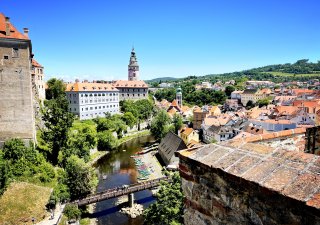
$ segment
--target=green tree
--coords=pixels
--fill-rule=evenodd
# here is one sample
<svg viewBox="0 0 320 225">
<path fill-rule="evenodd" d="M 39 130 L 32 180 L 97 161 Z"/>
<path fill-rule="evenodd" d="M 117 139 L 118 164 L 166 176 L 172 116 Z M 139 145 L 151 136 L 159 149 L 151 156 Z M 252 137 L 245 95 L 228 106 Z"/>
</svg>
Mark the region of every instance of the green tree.
<svg viewBox="0 0 320 225">
<path fill-rule="evenodd" d="M 250 109 L 254 107 L 254 103 L 251 101 L 253 100 L 249 100 L 246 105 L 246 108 L 249 109 Z"/>
<path fill-rule="evenodd" d="M 58 80 L 53 78 L 48 81 L 48 93 L 50 93 L 51 99 L 44 102 L 44 106 L 41 111 L 42 111 L 42 117 L 45 128 L 42 130 L 41 137 L 44 141 L 45 140 L 51 152 L 47 152 L 48 158 L 55 166 L 58 161 L 59 150 L 67 148 L 67 136 L 69 129 L 72 125 L 74 118 L 73 114 L 68 111 L 68 102 L 64 90 L 64 85 L 62 80 Z M 61 91 L 63 86 L 63 92 Z"/>
<path fill-rule="evenodd" d="M 73 219 L 78 220 L 80 218 L 81 214 L 81 212 L 76 205 L 72 204 L 67 204 L 64 209 L 63 214 L 68 218 L 66 219 L 71 220 Z"/>
<path fill-rule="evenodd" d="M 179 114 L 175 114 L 173 117 L 172 121 L 174 126 L 174 131 L 177 135 L 178 133 L 178 132 L 181 128 L 183 124 L 182 118 Z"/>
<path fill-rule="evenodd" d="M 228 86 L 225 88 L 225 92 L 228 97 L 230 97 L 232 92 L 235 91 L 235 87 L 233 86 Z"/>
<path fill-rule="evenodd" d="M 264 106 L 267 106 L 270 102 L 269 98 L 265 98 L 257 100 L 256 105 L 258 105 L 260 108 Z"/>
<path fill-rule="evenodd" d="M 151 123 L 151 128 L 150 130 L 152 134 L 157 140 L 161 140 L 168 132 L 170 127 L 170 123 L 171 121 L 166 111 L 162 110 L 160 110 L 158 114 L 154 117 Z"/>
<path fill-rule="evenodd" d="M 10 176 L 10 171 L 9 166 L 7 161 L 3 159 L 3 154 L 1 150 L 0 151 L 0 196 L 2 195 L 6 188 L 9 182 Z"/>
<path fill-rule="evenodd" d="M 181 188 L 181 181 L 178 173 L 177 172 L 173 174 L 171 183 L 165 182 L 161 184 L 159 192 L 156 195 L 157 201 L 147 208 L 144 212 L 145 221 L 143 222 L 147 225 L 164 225 L 183 224 L 183 199 L 184 197 Z"/>
<path fill-rule="evenodd" d="M 65 96 L 65 85 L 63 81 L 55 78 L 54 78 L 47 80 L 47 85 L 48 87 L 46 91 L 46 99 L 48 100 L 60 98 L 61 96 Z"/>
<path fill-rule="evenodd" d="M 93 190 L 97 183 L 97 179 L 95 174 L 92 168 L 86 164 L 85 163 L 84 161 L 76 156 L 72 155 L 72 156 L 68 158 L 65 169 L 66 175 L 65 180 L 70 192 L 70 199 L 73 200 L 83 197 L 87 196 Z"/>
<path fill-rule="evenodd" d="M 118 145 L 118 143 L 117 139 L 116 139 L 111 131 L 107 130 L 107 131 L 98 132 L 98 149 L 101 150 L 111 150 L 115 149 Z"/>
<path fill-rule="evenodd" d="M 127 125 L 128 126 L 131 128 L 136 124 L 137 120 L 132 113 L 133 112 L 125 112 L 123 116 L 123 119 Z"/>
</svg>

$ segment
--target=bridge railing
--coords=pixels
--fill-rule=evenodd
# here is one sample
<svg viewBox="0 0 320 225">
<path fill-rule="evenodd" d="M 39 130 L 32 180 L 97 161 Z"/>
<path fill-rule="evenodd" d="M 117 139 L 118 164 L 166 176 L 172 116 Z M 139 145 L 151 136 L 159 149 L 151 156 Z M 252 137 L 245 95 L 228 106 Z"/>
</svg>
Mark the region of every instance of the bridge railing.
<svg viewBox="0 0 320 225">
<path fill-rule="evenodd" d="M 165 180 L 170 180 L 170 178 L 168 177 L 162 177 L 156 179 L 133 184 L 129 186 L 123 186 L 105 190 L 105 191 L 90 195 L 84 198 L 80 199 L 77 200 L 72 203 L 80 205 L 85 205 L 116 197 L 117 197 L 144 190 L 158 186 L 159 186 L 160 181 Z"/>
</svg>

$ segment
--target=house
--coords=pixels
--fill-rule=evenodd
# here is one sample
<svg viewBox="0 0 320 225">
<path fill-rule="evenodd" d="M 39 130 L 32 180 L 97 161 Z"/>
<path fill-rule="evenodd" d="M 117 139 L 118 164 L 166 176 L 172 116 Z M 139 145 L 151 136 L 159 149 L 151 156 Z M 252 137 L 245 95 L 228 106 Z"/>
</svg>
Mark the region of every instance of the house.
<svg viewBox="0 0 320 225">
<path fill-rule="evenodd" d="M 231 99 L 236 99 L 240 100 L 241 98 L 241 94 L 244 92 L 242 91 L 233 91 L 231 94 Z"/>
<path fill-rule="evenodd" d="M 241 99 L 241 104 L 242 102 L 243 106 L 246 106 L 249 101 L 253 102 L 251 103 L 255 103 L 259 100 L 267 97 L 271 94 L 271 90 L 269 89 L 260 89 L 262 90 L 254 89 L 245 89 L 241 95 L 240 93 Z"/>
<path fill-rule="evenodd" d="M 175 152 L 180 150 L 187 149 L 187 145 L 185 143 L 180 137 L 175 134 L 171 132 L 169 132 L 162 140 L 160 144 L 159 143 L 158 151 L 161 158 L 165 164 L 166 165 L 177 165 L 178 163 L 178 159 L 174 154 Z"/>
<path fill-rule="evenodd" d="M 80 120 L 86 119 L 90 119 L 98 117 L 103 117 L 107 113 L 114 114 L 119 113 L 119 90 L 115 88 L 110 84 L 101 83 L 97 83 L 81 82 L 76 81 L 75 83 L 71 83 L 67 84 L 66 91 L 66 96 L 69 103 L 69 111 L 78 116 Z"/>
<path fill-rule="evenodd" d="M 197 133 L 194 129 L 190 128 L 182 128 L 180 131 L 180 136 L 181 138 L 185 143 L 187 145 L 192 141 L 200 143 L 199 142 L 199 136 L 198 131 Z"/>
<path fill-rule="evenodd" d="M 236 111 L 239 107 L 238 100 L 236 99 L 226 99 L 223 107 L 224 107 L 225 110 L 230 111 Z"/>
<path fill-rule="evenodd" d="M 256 126 L 260 126 L 264 129 L 268 131 L 274 132 L 279 131 L 298 128 L 297 127 L 297 124 L 287 119 L 280 119 L 282 120 L 274 119 L 258 120 L 256 119 L 249 119 L 249 123 L 250 122 Z"/>
</svg>

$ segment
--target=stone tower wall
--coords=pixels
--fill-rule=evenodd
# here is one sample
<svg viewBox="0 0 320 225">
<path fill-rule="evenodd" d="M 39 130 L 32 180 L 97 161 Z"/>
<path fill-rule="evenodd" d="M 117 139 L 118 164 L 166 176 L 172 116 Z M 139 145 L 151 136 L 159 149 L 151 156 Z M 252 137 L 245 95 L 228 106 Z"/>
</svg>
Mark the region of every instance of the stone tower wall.
<svg viewBox="0 0 320 225">
<path fill-rule="evenodd" d="M 25 140 L 35 140 L 35 131 L 32 95 L 31 76 L 30 77 L 31 63 L 30 49 L 31 45 L 28 40 L 0 39 L 0 118 L 0 145 L 6 140 L 12 138 L 21 138 Z M 13 51 L 14 47 L 18 49 L 18 57 L 14 57 Z"/>
</svg>

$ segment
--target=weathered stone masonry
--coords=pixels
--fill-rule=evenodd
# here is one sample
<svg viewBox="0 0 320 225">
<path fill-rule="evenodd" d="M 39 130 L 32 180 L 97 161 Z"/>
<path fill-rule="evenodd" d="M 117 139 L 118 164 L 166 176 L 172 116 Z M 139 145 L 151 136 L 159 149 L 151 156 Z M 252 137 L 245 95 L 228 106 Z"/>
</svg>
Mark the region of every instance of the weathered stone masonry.
<svg viewBox="0 0 320 225">
<path fill-rule="evenodd" d="M 248 143 L 240 146 L 224 146 L 213 144 L 191 151 L 186 150 L 178 153 L 180 160 L 179 168 L 182 179 L 182 188 L 186 197 L 185 202 L 184 221 L 186 225 L 242 224 L 320 224 L 320 160 L 319 156 L 298 152 L 291 152 L 281 149 L 273 149 L 267 146 Z"/>
<path fill-rule="evenodd" d="M 10 138 L 18 137 L 27 140 L 34 140 L 35 129 L 34 124 L 34 117 L 32 101 L 32 91 L 30 75 L 31 55 L 30 51 L 31 45 L 30 40 L 5 39 L 1 39 L 0 44 L 0 58 L 1 56 L 0 72 L 0 142 Z M 13 49 L 18 49 L 18 58 L 13 57 Z"/>
</svg>

